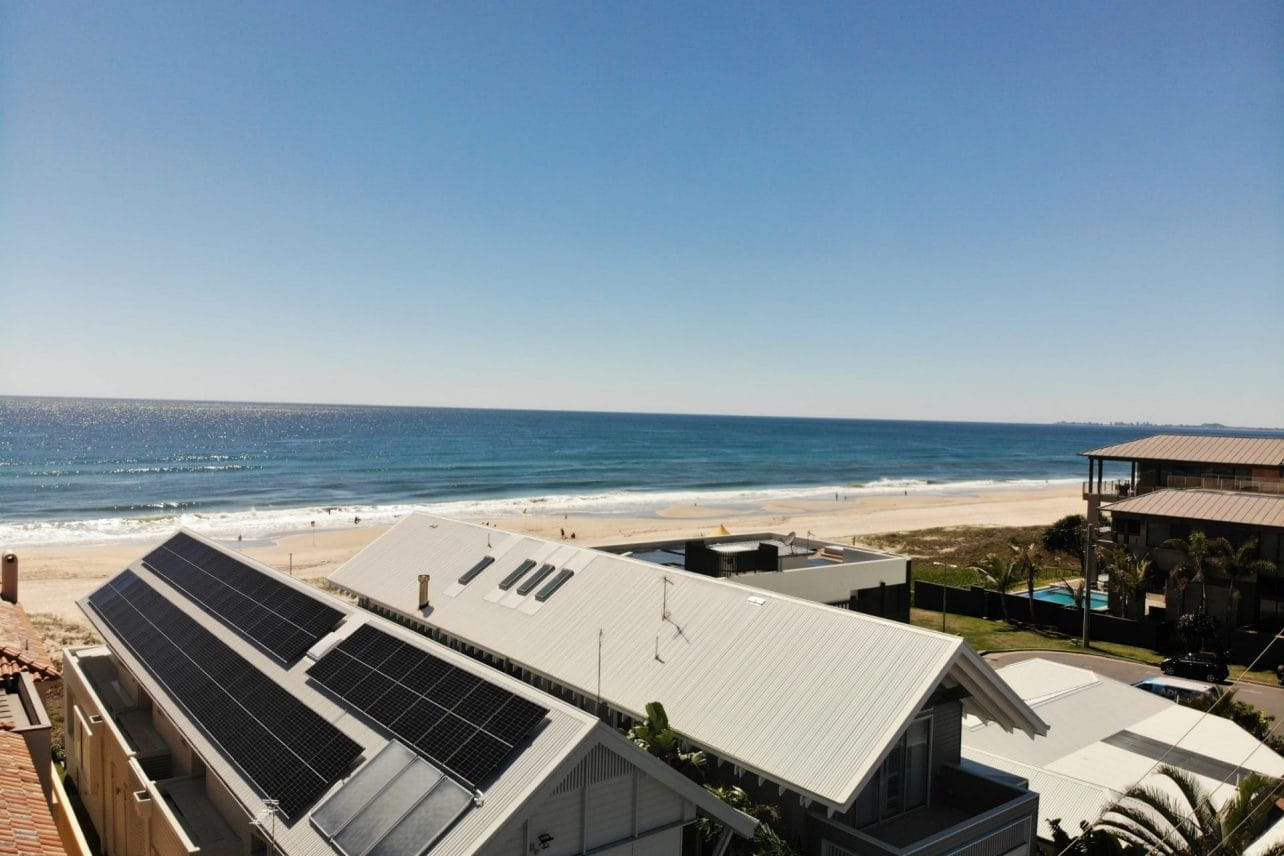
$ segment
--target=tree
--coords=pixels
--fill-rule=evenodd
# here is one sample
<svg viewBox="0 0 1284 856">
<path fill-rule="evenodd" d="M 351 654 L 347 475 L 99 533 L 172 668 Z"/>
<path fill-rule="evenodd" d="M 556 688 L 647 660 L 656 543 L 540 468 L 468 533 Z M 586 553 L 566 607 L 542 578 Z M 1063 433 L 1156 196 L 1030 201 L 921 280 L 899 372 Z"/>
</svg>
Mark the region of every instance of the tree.
<svg viewBox="0 0 1284 856">
<path fill-rule="evenodd" d="M 646 705 L 647 718 L 627 731 L 626 736 L 641 748 L 693 779 L 700 780 L 706 763 L 706 757 L 702 751 L 684 751 L 679 736 L 671 727 L 665 710 L 659 700 Z"/>
<path fill-rule="evenodd" d="M 1041 545 L 1048 553 L 1063 553 L 1074 557 L 1079 561 L 1081 572 L 1086 574 L 1085 531 L 1086 521 L 1084 515 L 1073 514 L 1061 518 L 1046 529 L 1041 536 Z"/>
<path fill-rule="evenodd" d="M 1091 828 L 1087 821 L 1080 821 L 1081 834 L 1073 839 L 1061 826 L 1061 819 L 1048 819 L 1052 834 L 1053 850 L 1060 856 L 1128 856 L 1141 850 L 1125 843 L 1104 830 Z"/>
<path fill-rule="evenodd" d="M 1093 829 L 1109 833 L 1123 842 L 1158 856 L 1209 856 L 1215 851 L 1221 854 L 1242 853 L 1273 821 L 1271 810 L 1283 782 L 1252 773 L 1241 779 L 1235 794 L 1218 810 L 1213 805 L 1211 792 L 1205 790 L 1195 777 L 1183 770 L 1163 764 L 1156 774 L 1168 779 L 1178 795 L 1156 784 L 1134 786 L 1106 810 Z M 1261 856 L 1284 856 L 1284 844 L 1275 844 L 1263 851 Z"/>
<path fill-rule="evenodd" d="M 1201 596 L 1199 610 L 1202 614 L 1207 611 L 1206 573 L 1208 569 L 1207 560 L 1216 547 L 1202 530 L 1195 530 L 1184 539 L 1171 539 L 1164 541 L 1161 546 L 1184 553 L 1186 561 L 1173 570 L 1174 579 L 1183 565 L 1188 574 L 1187 580 L 1201 584 Z M 1183 593 L 1182 602 L 1182 610 L 1184 614 L 1184 595 L 1185 587 L 1179 583 L 1179 587 Z"/>
<path fill-rule="evenodd" d="M 1272 730 L 1271 724 L 1274 720 L 1274 716 L 1253 705 L 1235 699 L 1236 689 L 1231 689 L 1218 695 L 1202 694 L 1178 700 L 1179 704 L 1196 710 L 1205 711 L 1234 722 L 1254 737 L 1269 742 Z"/>
<path fill-rule="evenodd" d="M 1237 582 L 1260 573 L 1270 573 L 1276 570 L 1275 562 L 1255 557 L 1257 539 L 1251 537 L 1236 548 L 1226 539 L 1215 539 L 1213 562 L 1220 572 L 1227 578 L 1229 591 L 1225 629 L 1228 632 L 1238 625 L 1233 612 L 1241 594 L 1237 589 Z"/>
<path fill-rule="evenodd" d="M 760 822 L 753 839 L 748 841 L 737 839 L 733 840 L 728 851 L 733 856 L 794 856 L 794 851 L 772 828 L 768 823 L 780 820 L 781 812 L 777 806 L 754 802 L 742 788 L 735 786 L 716 786 L 706 785 L 705 789 L 731 807 L 751 816 Z M 723 831 L 723 825 L 703 814 L 697 821 L 696 828 L 705 841 L 716 841 Z"/>
<path fill-rule="evenodd" d="M 1109 578 L 1108 589 L 1117 594 L 1120 607 L 1120 614 L 1124 617 L 1130 617 L 1131 609 L 1139 591 L 1149 579 L 1152 571 L 1152 564 L 1149 555 L 1138 557 L 1122 546 L 1109 546 L 1098 549 L 1098 556 L 1102 567 L 1108 569 Z"/>
<path fill-rule="evenodd" d="M 1026 580 L 1030 614 L 1032 625 L 1037 623 L 1034 610 L 1034 591 L 1036 581 L 1042 569 L 1041 564 L 1042 557 L 1039 552 L 1039 547 L 1033 543 L 1021 547 L 1014 541 L 1009 544 L 1014 554 L 1013 564 L 1016 574 Z"/>
<path fill-rule="evenodd" d="M 969 569 L 980 575 L 988 588 L 999 593 L 1001 609 L 1004 622 L 1011 624 L 1007 606 L 1006 593 L 1020 578 L 1015 560 L 1007 560 L 988 553 L 978 566 L 973 566 Z"/>
<path fill-rule="evenodd" d="M 1219 636 L 1219 623 L 1217 619 L 1204 612 L 1183 613 L 1176 622 L 1176 633 L 1188 650 L 1208 650 L 1216 647 Z"/>
</svg>

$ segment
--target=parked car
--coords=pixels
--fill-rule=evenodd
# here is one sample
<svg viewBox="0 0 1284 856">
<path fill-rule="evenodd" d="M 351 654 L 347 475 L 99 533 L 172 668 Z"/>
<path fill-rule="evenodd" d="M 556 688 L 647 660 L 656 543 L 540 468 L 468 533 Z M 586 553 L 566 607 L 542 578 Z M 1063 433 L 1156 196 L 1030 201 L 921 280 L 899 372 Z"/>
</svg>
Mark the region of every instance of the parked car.
<svg viewBox="0 0 1284 856">
<path fill-rule="evenodd" d="M 1175 657 L 1167 658 L 1161 662 L 1160 669 L 1166 675 L 1177 675 L 1215 683 L 1226 680 L 1229 674 L 1229 670 L 1224 658 L 1217 654 L 1206 652 L 1191 652 Z"/>
<path fill-rule="evenodd" d="M 1221 695 L 1221 689 L 1217 686 L 1210 683 L 1178 677 L 1168 676 L 1149 677 L 1132 685 L 1137 688 L 1149 692 L 1167 697 L 1175 701 L 1203 696 L 1215 699 Z"/>
</svg>

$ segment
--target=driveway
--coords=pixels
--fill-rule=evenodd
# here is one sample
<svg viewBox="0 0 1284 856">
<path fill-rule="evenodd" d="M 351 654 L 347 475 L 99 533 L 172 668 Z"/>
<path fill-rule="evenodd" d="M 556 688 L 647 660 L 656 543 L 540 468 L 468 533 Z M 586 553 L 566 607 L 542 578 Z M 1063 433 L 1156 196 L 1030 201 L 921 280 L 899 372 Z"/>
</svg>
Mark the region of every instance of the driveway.
<svg viewBox="0 0 1284 856">
<path fill-rule="evenodd" d="M 1094 671 L 1107 677 L 1131 684 L 1148 677 L 1161 675 L 1157 667 L 1091 654 L 1056 651 L 1016 651 L 993 653 L 985 655 L 986 661 L 994 668 L 1032 658 L 1043 658 Z M 1277 722 L 1284 723 L 1284 688 L 1256 683 L 1243 682 L 1237 687 L 1236 698 L 1261 709 L 1275 717 Z"/>
</svg>

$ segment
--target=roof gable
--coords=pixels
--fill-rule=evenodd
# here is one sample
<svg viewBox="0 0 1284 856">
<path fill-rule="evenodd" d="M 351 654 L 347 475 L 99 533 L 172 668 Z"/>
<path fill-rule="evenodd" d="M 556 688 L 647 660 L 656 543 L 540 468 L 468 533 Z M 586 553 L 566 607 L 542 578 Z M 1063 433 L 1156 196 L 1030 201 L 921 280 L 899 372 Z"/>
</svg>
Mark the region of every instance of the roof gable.
<svg viewBox="0 0 1284 856">
<path fill-rule="evenodd" d="M 848 807 L 885 754 L 941 682 L 964 684 L 978 713 L 1013 727 L 1037 732 L 1043 724 L 959 638 L 598 551 L 425 515 L 411 515 L 332 574 L 332 581 L 391 610 L 414 617 L 591 698 L 597 696 L 640 720 L 649 701 L 662 701 L 676 730 L 718 756 L 835 807 Z M 573 571 L 574 576 L 544 602 L 499 584 L 527 559 Z M 432 573 L 431 606 L 419 610 L 417 577 Z M 486 554 L 496 560 L 464 585 L 457 581 Z"/>
</svg>

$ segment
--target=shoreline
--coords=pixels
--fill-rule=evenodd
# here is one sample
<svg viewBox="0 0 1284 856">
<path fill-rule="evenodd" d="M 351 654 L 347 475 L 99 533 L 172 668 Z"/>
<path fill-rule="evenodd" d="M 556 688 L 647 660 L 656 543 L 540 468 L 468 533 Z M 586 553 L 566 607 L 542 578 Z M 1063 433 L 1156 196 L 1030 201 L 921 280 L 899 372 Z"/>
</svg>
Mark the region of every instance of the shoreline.
<svg viewBox="0 0 1284 856">
<path fill-rule="evenodd" d="M 1078 481 L 1073 485 L 1053 484 L 1040 488 L 996 488 L 955 493 L 910 491 L 894 494 L 867 494 L 832 500 L 813 496 L 775 497 L 740 507 L 691 503 L 672 504 L 641 515 L 590 514 L 527 508 L 524 513 L 462 518 L 521 533 L 558 540 L 563 530 L 581 546 L 708 536 L 723 525 L 732 532 L 794 531 L 824 540 L 859 544 L 861 536 L 953 526 L 1009 526 L 1048 525 L 1065 515 L 1084 512 Z M 95 544 L 74 543 L 26 545 L 0 543 L 0 550 L 17 552 L 20 569 L 19 599 L 28 613 L 51 613 L 68 622 L 86 623 L 75 602 L 180 527 L 177 521 L 171 529 L 142 538 Z M 269 566 L 304 579 L 324 577 L 389 528 L 391 521 L 356 525 L 320 527 L 237 541 L 214 534 L 210 536 Z"/>
</svg>

